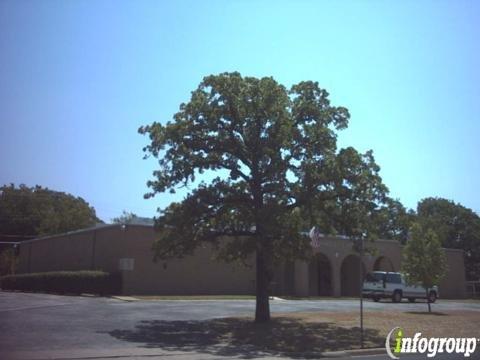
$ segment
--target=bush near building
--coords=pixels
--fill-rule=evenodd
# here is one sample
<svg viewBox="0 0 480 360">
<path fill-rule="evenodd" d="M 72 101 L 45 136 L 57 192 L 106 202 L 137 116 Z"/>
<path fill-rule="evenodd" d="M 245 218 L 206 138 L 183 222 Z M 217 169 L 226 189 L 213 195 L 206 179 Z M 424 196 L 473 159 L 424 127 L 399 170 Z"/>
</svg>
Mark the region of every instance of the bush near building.
<svg viewBox="0 0 480 360">
<path fill-rule="evenodd" d="M 0 286 L 2 290 L 14 290 L 38 292 L 64 293 L 75 294 L 85 293 L 102 295 L 113 294 L 119 294 L 121 291 L 121 275 L 118 273 L 109 273 L 101 271 L 89 271 L 65 271 L 8 275 L 0 278 Z"/>
</svg>

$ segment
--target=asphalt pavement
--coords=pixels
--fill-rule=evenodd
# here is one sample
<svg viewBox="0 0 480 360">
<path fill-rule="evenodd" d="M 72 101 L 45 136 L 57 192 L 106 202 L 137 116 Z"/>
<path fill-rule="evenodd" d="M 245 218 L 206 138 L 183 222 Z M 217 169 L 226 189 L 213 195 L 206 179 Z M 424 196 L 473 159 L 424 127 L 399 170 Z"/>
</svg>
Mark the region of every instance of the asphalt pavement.
<svg viewBox="0 0 480 360">
<path fill-rule="evenodd" d="M 249 349 L 244 344 L 234 349 L 222 348 L 207 328 L 201 328 L 199 320 L 207 320 L 236 316 L 253 315 L 255 307 L 254 300 L 210 300 L 138 301 L 128 302 L 110 298 L 94 297 L 64 296 L 44 294 L 0 292 L 0 359 L 58 359 L 115 358 L 119 359 L 154 358 L 207 359 L 272 357 L 299 358 L 293 354 L 275 354 Z M 358 309 L 358 300 L 271 300 L 271 312 L 333 311 L 344 312 Z M 393 310 L 412 311 L 422 309 L 427 305 L 421 303 L 410 304 L 406 302 L 398 304 L 387 302 L 376 303 L 369 301 L 364 301 L 364 310 Z M 480 302 L 440 301 L 434 305 L 435 311 L 460 310 L 480 311 Z M 386 357 L 369 355 L 362 358 L 389 359 Z M 158 341 L 159 332 L 163 336 L 162 341 Z M 196 337 L 200 337 L 202 341 L 198 342 Z"/>
</svg>

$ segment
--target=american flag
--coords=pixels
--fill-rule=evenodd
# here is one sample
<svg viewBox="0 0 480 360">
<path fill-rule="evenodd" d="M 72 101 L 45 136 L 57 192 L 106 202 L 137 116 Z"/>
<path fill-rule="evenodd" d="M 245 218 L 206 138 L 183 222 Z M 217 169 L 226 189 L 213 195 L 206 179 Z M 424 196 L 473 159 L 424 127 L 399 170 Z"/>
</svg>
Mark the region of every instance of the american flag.
<svg viewBox="0 0 480 360">
<path fill-rule="evenodd" d="M 311 240 L 311 246 L 314 247 L 319 247 L 320 245 L 320 240 L 321 236 L 320 229 L 314 226 L 309 232 L 309 236 Z"/>
</svg>

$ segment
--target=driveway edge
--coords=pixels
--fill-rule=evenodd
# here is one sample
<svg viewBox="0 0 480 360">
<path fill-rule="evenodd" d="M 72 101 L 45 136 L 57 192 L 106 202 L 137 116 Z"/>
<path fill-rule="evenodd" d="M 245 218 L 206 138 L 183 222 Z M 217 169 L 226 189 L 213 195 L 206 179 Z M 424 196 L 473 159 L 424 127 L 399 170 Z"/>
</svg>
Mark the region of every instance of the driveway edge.
<svg viewBox="0 0 480 360">
<path fill-rule="evenodd" d="M 361 356 L 386 354 L 385 348 L 370 348 L 366 349 L 362 349 L 348 350 L 336 351 L 326 352 L 320 353 L 321 357 L 329 358 L 350 357 Z"/>
</svg>

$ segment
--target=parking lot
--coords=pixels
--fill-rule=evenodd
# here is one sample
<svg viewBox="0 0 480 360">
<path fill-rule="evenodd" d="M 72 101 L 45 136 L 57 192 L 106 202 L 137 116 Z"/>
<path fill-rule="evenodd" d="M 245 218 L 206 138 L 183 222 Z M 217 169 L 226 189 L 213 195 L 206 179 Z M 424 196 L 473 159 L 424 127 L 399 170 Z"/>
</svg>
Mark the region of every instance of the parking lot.
<svg viewBox="0 0 480 360">
<path fill-rule="evenodd" d="M 174 355 L 185 358 L 222 358 L 242 355 L 245 343 L 235 349 L 224 349 L 206 334 L 210 331 L 198 321 L 238 316 L 252 316 L 255 305 L 254 300 L 174 301 L 139 301 L 127 302 L 111 298 L 91 297 L 63 296 L 43 294 L 0 292 L 0 359 L 22 358 L 27 359 L 65 358 L 105 358 L 115 356 L 134 358 L 156 355 L 160 357 Z M 342 312 L 357 310 L 359 305 L 358 300 L 328 299 L 330 300 L 271 300 L 272 313 L 309 312 Z M 364 301 L 365 311 L 385 310 L 416 311 L 425 311 L 426 304 L 422 303 L 411 304 L 407 302 L 396 304 L 387 301 L 378 303 Z M 437 312 L 456 310 L 480 311 L 480 302 L 456 301 L 439 300 L 433 307 Z M 181 338 L 181 331 L 192 336 L 197 335 L 204 340 L 192 344 L 193 338 Z M 227 325 L 218 323 L 214 324 L 219 328 Z M 163 339 L 160 343 L 157 338 L 160 333 Z M 265 356 L 276 355 L 266 352 Z M 167 332 L 171 338 L 165 339 Z"/>
</svg>

